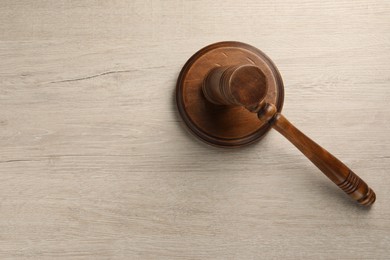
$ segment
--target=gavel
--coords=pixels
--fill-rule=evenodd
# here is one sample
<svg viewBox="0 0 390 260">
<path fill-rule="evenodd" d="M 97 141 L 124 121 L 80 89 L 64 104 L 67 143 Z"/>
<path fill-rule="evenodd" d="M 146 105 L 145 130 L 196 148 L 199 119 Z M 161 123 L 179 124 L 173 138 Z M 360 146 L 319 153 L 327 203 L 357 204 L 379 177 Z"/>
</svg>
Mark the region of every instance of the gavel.
<svg viewBox="0 0 390 260">
<path fill-rule="evenodd" d="M 334 183 L 353 199 L 362 205 L 367 206 L 371 205 L 375 202 L 376 196 L 373 190 L 357 175 L 338 159 L 304 134 L 285 118 L 281 113 L 281 104 L 279 108 L 274 104 L 268 101 L 270 94 L 277 101 L 274 94 L 270 93 L 269 87 L 279 74 L 274 65 L 263 53 L 251 46 L 235 42 L 225 42 L 208 46 L 200 51 L 190 59 L 179 77 L 177 95 L 179 109 L 184 116 L 185 120 L 192 116 L 192 122 L 186 123 L 198 136 L 211 143 L 222 145 L 234 143 L 226 137 L 216 136 L 222 124 L 230 123 L 213 124 L 207 120 L 218 120 L 218 115 L 235 114 L 244 110 L 256 116 L 260 123 L 260 129 L 266 127 L 273 128 L 285 137 L 296 147 Z M 201 59 L 206 55 L 217 60 L 211 61 Z M 195 100 L 198 104 L 190 103 L 191 95 L 196 96 Z M 237 59 L 236 55 L 242 55 L 247 62 L 239 62 L 244 59 Z M 197 93 L 186 92 L 184 88 L 191 89 Z M 199 79 L 188 78 L 189 75 L 196 75 Z M 232 122 L 238 118 L 225 117 Z M 232 53 L 236 57 L 226 61 Z M 252 55 L 256 56 L 264 63 L 257 61 Z M 254 119 L 246 114 L 250 119 L 248 125 Z M 195 65 L 200 59 L 200 67 Z M 279 89 L 283 87 L 279 81 Z M 233 51 L 238 48 L 238 53 Z M 197 117 L 202 117 L 198 122 Z M 191 109 L 196 111 L 191 113 Z"/>
</svg>

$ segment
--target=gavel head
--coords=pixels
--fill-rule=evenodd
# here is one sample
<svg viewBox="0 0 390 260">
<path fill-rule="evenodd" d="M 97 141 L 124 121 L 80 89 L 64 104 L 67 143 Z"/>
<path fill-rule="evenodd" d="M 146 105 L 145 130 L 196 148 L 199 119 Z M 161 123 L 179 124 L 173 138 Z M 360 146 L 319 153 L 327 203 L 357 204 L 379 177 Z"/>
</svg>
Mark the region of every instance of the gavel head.
<svg viewBox="0 0 390 260">
<path fill-rule="evenodd" d="M 245 65 L 227 66 L 223 66 L 212 69 L 204 79 L 202 88 L 204 95 L 208 101 L 218 105 L 234 105 L 243 106 L 250 109 L 256 106 L 266 97 L 268 89 L 266 77 L 258 66 L 246 64 Z"/>
</svg>

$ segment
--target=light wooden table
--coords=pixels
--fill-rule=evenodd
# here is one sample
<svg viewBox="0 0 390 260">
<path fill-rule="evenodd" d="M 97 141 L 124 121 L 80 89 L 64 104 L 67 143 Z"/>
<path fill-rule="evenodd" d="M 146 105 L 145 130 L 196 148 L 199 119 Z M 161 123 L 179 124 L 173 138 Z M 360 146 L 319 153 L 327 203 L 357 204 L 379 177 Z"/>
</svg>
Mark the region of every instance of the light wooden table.
<svg viewBox="0 0 390 260">
<path fill-rule="evenodd" d="M 389 259 L 390 247 L 390 76 L 390 2 L 386 0 L 220 1 L 26 1 L 4 0 L 0 2 L 0 259 L 323 259 Z M 358 206 L 324 176 L 290 144 L 273 130 L 259 143 L 239 150 L 223 150 L 206 146 L 187 133 L 174 105 L 175 82 L 182 66 L 193 53 L 204 46 L 222 40 L 243 41 L 258 47 L 270 56 L 281 71 L 286 87 L 284 114 L 304 132 L 337 156 L 365 180 L 377 192 L 377 202 L 369 211 Z"/>
</svg>

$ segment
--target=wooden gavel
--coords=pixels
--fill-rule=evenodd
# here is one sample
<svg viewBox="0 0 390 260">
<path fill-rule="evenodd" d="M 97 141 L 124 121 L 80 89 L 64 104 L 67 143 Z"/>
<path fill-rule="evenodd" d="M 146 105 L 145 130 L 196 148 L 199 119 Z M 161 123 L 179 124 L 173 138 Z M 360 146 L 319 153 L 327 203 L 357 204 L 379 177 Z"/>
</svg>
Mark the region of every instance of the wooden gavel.
<svg viewBox="0 0 390 260">
<path fill-rule="evenodd" d="M 352 198 L 362 205 L 368 206 L 374 203 L 376 197 L 374 192 L 365 182 L 338 159 L 301 132 L 282 115 L 273 104 L 268 103 L 264 101 L 267 93 L 267 78 L 258 66 L 246 64 L 245 65 L 229 66 L 225 66 L 217 67 L 209 72 L 202 85 L 203 94 L 208 101 L 217 105 L 234 106 L 243 106 L 251 112 L 257 113 L 259 120 L 269 124 L 276 130 L 289 140 L 293 144 L 315 165 L 332 181 L 337 185 Z"/>
<path fill-rule="evenodd" d="M 352 198 L 362 205 L 369 206 L 375 202 L 376 196 L 373 190 L 359 177 L 338 159 L 305 135 L 293 125 L 281 114 L 284 98 L 284 85 L 280 74 L 274 63 L 263 52 L 252 46 L 241 42 L 219 42 L 205 47 L 194 54 L 183 67 L 177 81 L 176 98 L 179 113 L 190 131 L 195 135 L 208 144 L 220 147 L 238 147 L 251 144 L 261 139 L 273 127 L 293 144 L 332 181 Z"/>
</svg>

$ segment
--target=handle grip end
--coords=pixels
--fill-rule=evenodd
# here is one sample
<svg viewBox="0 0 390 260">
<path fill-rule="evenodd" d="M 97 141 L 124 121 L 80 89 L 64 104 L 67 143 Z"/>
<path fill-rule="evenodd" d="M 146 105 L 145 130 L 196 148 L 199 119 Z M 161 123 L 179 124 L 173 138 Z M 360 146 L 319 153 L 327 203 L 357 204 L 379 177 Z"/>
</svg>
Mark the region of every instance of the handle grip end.
<svg viewBox="0 0 390 260">
<path fill-rule="evenodd" d="M 376 198 L 375 192 L 358 176 L 352 171 L 350 170 L 346 179 L 338 185 L 341 189 L 360 204 L 365 206 L 369 206 L 371 205 L 375 202 Z"/>
</svg>

